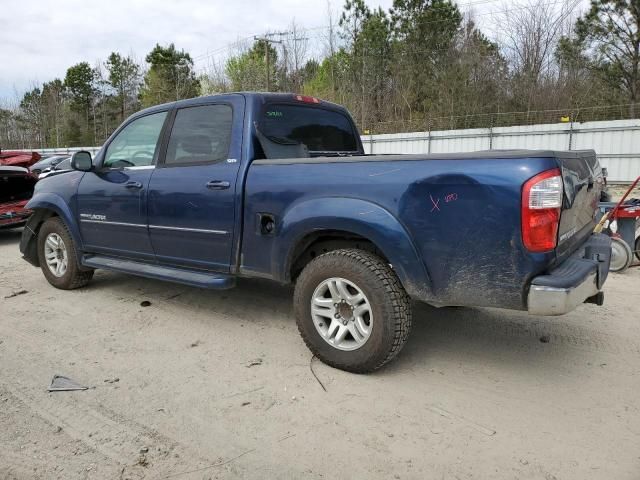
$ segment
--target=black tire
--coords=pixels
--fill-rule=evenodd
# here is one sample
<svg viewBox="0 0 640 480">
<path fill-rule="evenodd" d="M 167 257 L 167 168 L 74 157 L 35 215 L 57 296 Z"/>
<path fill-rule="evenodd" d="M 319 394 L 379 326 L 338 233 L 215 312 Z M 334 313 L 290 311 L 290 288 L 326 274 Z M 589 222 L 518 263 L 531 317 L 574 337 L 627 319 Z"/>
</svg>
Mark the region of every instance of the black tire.
<svg viewBox="0 0 640 480">
<path fill-rule="evenodd" d="M 49 283 L 54 287 L 65 290 L 70 290 L 79 288 L 87 285 L 93 276 L 94 270 L 78 266 L 75 244 L 64 222 L 58 217 L 51 217 L 44 222 L 38 233 L 37 245 L 38 251 L 38 257 L 42 272 Z M 68 259 L 66 272 L 62 276 L 57 276 L 52 272 L 47 264 L 45 256 L 45 243 L 48 236 L 53 233 L 57 234 L 62 240 L 67 251 Z"/>
<path fill-rule="evenodd" d="M 319 256 L 307 264 L 297 280 L 294 295 L 294 308 L 298 329 L 308 348 L 323 362 L 333 367 L 353 373 L 368 373 L 378 369 L 397 356 L 407 341 L 411 329 L 412 321 L 411 302 L 394 271 L 380 257 L 365 251 L 354 249 L 339 249 Z M 311 302 L 315 290 L 324 281 L 334 277 L 339 277 L 354 283 L 361 289 L 369 302 L 373 318 L 370 335 L 364 344 L 355 350 L 347 351 L 339 350 L 325 341 L 316 328 L 311 313 Z"/>
</svg>

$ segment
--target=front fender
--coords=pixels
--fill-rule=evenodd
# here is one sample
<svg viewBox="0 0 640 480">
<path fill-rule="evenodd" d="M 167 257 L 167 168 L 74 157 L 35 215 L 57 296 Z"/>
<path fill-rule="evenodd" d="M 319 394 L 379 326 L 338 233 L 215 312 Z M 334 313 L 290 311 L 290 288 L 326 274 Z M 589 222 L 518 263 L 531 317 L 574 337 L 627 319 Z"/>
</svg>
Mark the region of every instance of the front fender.
<svg viewBox="0 0 640 480">
<path fill-rule="evenodd" d="M 428 273 L 423 262 L 408 233 L 401 223 L 387 210 L 376 204 L 360 199 L 332 197 L 312 199 L 297 203 L 284 212 L 273 248 L 271 269 L 280 280 L 287 280 L 293 259 L 293 253 L 297 245 L 309 234 L 322 230 L 343 231 L 360 236 L 372 242 L 388 259 L 408 294 L 413 297 L 425 299 L 431 290 Z"/>
<path fill-rule="evenodd" d="M 26 208 L 36 211 L 49 211 L 53 212 L 61 218 L 65 224 L 76 246 L 76 251 L 79 256 L 82 249 L 81 237 L 77 223 L 67 202 L 62 197 L 57 194 L 49 192 L 43 192 L 41 193 L 36 193 L 27 204 Z"/>
</svg>

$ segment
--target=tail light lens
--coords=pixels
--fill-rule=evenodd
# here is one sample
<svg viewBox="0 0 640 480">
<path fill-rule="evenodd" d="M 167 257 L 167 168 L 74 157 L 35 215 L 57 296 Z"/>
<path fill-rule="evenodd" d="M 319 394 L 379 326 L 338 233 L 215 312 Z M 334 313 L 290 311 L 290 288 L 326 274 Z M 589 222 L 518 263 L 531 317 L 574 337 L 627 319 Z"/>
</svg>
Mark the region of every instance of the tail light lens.
<svg viewBox="0 0 640 480">
<path fill-rule="evenodd" d="M 558 229 L 562 204 L 563 186 L 561 173 L 560 169 L 553 169 L 534 176 L 525 183 L 522 192 L 522 237 L 524 245 L 530 252 L 542 252 L 553 250 L 557 244 Z"/>
</svg>

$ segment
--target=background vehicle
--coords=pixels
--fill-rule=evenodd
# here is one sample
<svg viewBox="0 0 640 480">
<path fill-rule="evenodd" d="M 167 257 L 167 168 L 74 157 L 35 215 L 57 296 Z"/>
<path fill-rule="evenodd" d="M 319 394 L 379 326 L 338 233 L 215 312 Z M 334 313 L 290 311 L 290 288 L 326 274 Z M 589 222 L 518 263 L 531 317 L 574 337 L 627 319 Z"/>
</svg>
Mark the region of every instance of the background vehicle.
<svg viewBox="0 0 640 480">
<path fill-rule="evenodd" d="M 58 162 L 51 166 L 44 168 L 39 175 L 39 179 L 43 179 L 52 174 L 61 172 L 71 170 L 71 157 L 68 156 L 62 159 Z"/>
<path fill-rule="evenodd" d="M 27 168 L 12 166 L 0 166 L 0 229 L 13 228 L 23 226 L 32 212 L 24 207 L 33 194 L 33 190 L 37 180 L 36 177 L 31 174 Z"/>
<path fill-rule="evenodd" d="M 3 150 L 0 149 L 0 166 L 5 166 L 28 167 L 41 159 L 41 155 L 36 152 L 15 151 Z"/>
<path fill-rule="evenodd" d="M 30 171 L 36 175 L 38 175 L 46 169 L 53 167 L 61 162 L 66 159 L 70 158 L 70 155 L 53 155 L 42 159 L 30 167 Z"/>
<path fill-rule="evenodd" d="M 300 95 L 243 93 L 198 98 L 154 107 L 133 115 L 114 133 L 92 162 L 89 152 L 75 153 L 71 161 L 72 170 L 39 182 L 29 207 L 35 210 L 19 246 L 26 260 L 41 268 L 48 281 L 57 288 L 70 289 L 87 285 L 96 267 L 215 289 L 232 288 L 237 276 L 265 278 L 284 283 L 295 283 L 294 307 L 300 333 L 311 350 L 325 363 L 353 372 L 371 372 L 395 357 L 407 340 L 412 321 L 410 298 L 438 306 L 457 305 L 509 308 L 544 315 L 561 315 L 586 301 L 602 304 L 601 290 L 608 273 L 611 249 L 609 237 L 592 233 L 604 178 L 594 152 L 494 151 L 448 155 L 365 155 L 354 122 L 343 107 Z"/>
</svg>

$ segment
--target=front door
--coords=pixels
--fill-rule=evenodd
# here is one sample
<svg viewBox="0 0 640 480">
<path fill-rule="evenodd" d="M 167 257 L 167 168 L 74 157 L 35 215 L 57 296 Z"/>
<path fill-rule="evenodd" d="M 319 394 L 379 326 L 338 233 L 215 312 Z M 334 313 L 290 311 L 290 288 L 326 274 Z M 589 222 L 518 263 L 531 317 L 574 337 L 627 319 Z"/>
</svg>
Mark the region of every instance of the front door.
<svg viewBox="0 0 640 480">
<path fill-rule="evenodd" d="M 107 146 L 102 160 L 95 170 L 84 175 L 79 186 L 77 202 L 80 228 L 85 251 L 125 257 L 153 260 L 154 256 L 149 237 L 147 222 L 147 188 L 158 156 L 161 133 L 168 114 L 164 111 L 136 118 L 122 128 Z"/>
<path fill-rule="evenodd" d="M 165 156 L 153 173 L 150 181 L 148 198 L 149 228 L 151 243 L 159 263 L 223 272 L 228 272 L 231 261 L 235 215 L 236 178 L 238 173 L 242 134 L 242 102 L 236 98 L 232 103 L 208 104 L 177 109 L 170 135 Z"/>
</svg>

